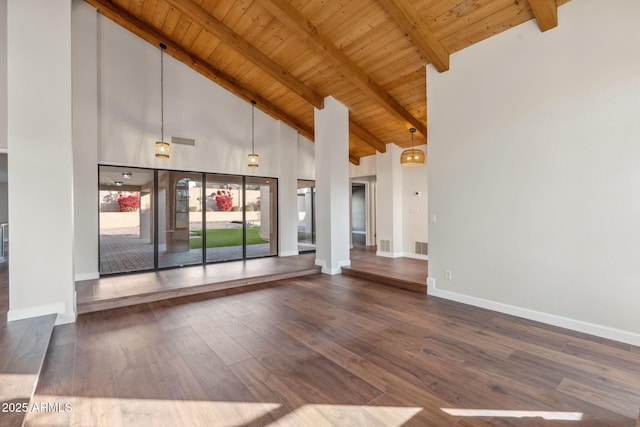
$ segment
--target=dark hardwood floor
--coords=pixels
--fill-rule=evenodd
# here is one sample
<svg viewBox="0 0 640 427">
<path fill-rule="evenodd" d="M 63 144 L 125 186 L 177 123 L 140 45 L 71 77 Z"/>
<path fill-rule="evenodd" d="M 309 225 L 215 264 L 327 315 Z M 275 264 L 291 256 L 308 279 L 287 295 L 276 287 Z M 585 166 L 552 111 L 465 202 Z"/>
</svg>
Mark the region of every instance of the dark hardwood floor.
<svg viewBox="0 0 640 427">
<path fill-rule="evenodd" d="M 315 275 L 283 280 L 252 291 L 208 300 L 192 296 L 81 315 L 75 324 L 56 326 L 34 401 L 71 410 L 28 413 L 26 425 L 97 425 L 120 426 L 140 425 L 253 426 L 268 425 L 311 426 L 637 426 L 640 397 L 640 348 L 600 339 L 343 275 Z"/>
</svg>

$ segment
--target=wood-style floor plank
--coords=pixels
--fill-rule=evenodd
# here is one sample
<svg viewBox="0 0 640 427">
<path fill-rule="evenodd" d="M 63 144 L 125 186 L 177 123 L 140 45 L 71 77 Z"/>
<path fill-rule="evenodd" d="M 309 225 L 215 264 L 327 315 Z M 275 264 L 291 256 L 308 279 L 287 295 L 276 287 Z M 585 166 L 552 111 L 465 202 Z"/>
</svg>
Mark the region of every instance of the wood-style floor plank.
<svg viewBox="0 0 640 427">
<path fill-rule="evenodd" d="M 78 323 L 56 330 L 35 400 L 73 403 L 73 412 L 27 417 L 27 425 L 105 425 L 380 426 L 637 426 L 640 407 L 640 352 L 638 348 L 367 281 L 349 276 L 315 275 L 288 279 L 248 293 L 235 293 L 209 300 L 195 296 L 79 316 Z M 575 417 L 573 421 L 562 421 L 561 417 Z"/>
</svg>

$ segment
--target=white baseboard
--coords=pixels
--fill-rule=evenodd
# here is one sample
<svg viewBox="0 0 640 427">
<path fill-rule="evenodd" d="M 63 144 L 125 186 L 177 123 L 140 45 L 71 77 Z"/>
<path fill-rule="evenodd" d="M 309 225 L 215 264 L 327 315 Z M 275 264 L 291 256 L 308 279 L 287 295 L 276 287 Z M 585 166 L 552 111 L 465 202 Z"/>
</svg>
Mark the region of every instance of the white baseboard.
<svg viewBox="0 0 640 427">
<path fill-rule="evenodd" d="M 75 276 L 75 281 L 93 280 L 98 279 L 99 279 L 100 276 L 98 272 L 92 272 L 90 273 L 76 273 Z"/>
<path fill-rule="evenodd" d="M 7 314 L 7 321 L 13 321 L 37 317 L 45 315 L 54 314 L 58 315 L 56 322 L 57 325 L 59 321 L 63 321 L 68 320 L 65 323 L 75 321 L 76 312 L 66 313 L 66 305 L 63 301 L 58 303 L 48 304 L 38 306 L 13 310 L 9 310 Z M 69 319 L 73 318 L 73 320 L 69 320 Z"/>
<path fill-rule="evenodd" d="M 402 257 L 404 253 L 400 252 L 392 252 L 380 251 L 376 251 L 376 256 L 379 256 L 391 258 L 395 258 Z"/>
<path fill-rule="evenodd" d="M 284 257 L 291 256 L 295 256 L 299 255 L 299 251 L 285 251 L 287 252 L 282 252 L 277 256 Z"/>
<path fill-rule="evenodd" d="M 76 321 L 77 317 L 77 312 L 72 312 L 74 313 L 58 313 L 56 320 L 55 325 L 60 325 L 64 324 L 73 323 Z"/>
<path fill-rule="evenodd" d="M 423 255 L 410 252 L 403 252 L 402 255 L 404 257 L 423 260 L 428 260 L 428 256 L 427 255 Z"/>
<path fill-rule="evenodd" d="M 595 336 L 613 340 L 637 346 L 640 346 L 640 334 L 600 325 L 520 307 L 480 298 L 449 291 L 437 289 L 435 278 L 427 278 L 427 294 L 433 296 L 458 302 L 539 322 Z"/>
<path fill-rule="evenodd" d="M 350 260 L 339 261 L 337 267 L 327 267 L 327 262 L 324 260 L 315 259 L 315 265 L 320 266 L 322 273 L 330 275 L 334 275 L 341 274 L 342 270 L 342 267 L 348 266 L 352 265 L 351 264 Z"/>
</svg>

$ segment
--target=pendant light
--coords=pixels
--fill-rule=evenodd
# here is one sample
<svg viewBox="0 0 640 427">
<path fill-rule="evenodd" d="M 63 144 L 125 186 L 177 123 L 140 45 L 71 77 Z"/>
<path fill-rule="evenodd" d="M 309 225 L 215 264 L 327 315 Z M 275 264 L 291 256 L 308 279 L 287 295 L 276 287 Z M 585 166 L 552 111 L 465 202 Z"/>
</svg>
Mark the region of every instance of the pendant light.
<svg viewBox="0 0 640 427">
<path fill-rule="evenodd" d="M 164 141 L 164 77 L 164 73 L 163 60 L 164 52 L 167 46 L 163 42 L 158 45 L 161 49 L 161 77 L 160 81 L 161 91 L 161 137 L 160 141 L 155 141 L 155 156 L 158 158 L 168 159 L 170 152 L 170 147 L 169 143 Z"/>
<path fill-rule="evenodd" d="M 403 151 L 401 155 L 401 166 L 420 166 L 424 165 L 425 161 L 425 155 L 423 151 L 415 148 L 413 146 L 414 133 L 416 132 L 416 128 L 410 128 L 409 130 L 411 134 L 411 148 Z"/>
<path fill-rule="evenodd" d="M 252 138 L 251 136 L 252 144 L 252 149 L 251 154 L 248 155 L 248 167 L 255 168 L 259 167 L 259 155 L 255 154 L 254 145 L 254 131 L 255 127 L 254 123 L 255 109 L 256 101 L 251 99 L 252 109 Z"/>
</svg>

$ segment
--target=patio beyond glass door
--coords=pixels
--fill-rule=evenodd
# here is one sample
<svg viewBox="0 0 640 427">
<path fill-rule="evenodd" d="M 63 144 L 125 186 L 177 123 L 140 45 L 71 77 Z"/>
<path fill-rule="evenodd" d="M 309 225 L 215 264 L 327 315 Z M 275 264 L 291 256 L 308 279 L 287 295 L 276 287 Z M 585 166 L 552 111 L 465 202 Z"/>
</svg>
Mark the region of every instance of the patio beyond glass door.
<svg viewBox="0 0 640 427">
<path fill-rule="evenodd" d="M 158 174 L 158 264 L 159 268 L 201 264 L 203 260 L 201 239 L 202 231 L 202 174 L 196 173 L 160 170 Z"/>
<path fill-rule="evenodd" d="M 100 274 L 122 273 L 149 270 L 154 269 L 153 220 L 153 205 L 154 171 L 145 169 L 104 166 L 99 166 L 99 262 Z"/>
<path fill-rule="evenodd" d="M 246 226 L 245 230 L 246 244 L 246 258 L 255 258 L 273 255 L 277 255 L 278 251 L 277 238 L 277 180 L 269 178 L 246 177 L 245 185 L 246 201 Z"/>
<path fill-rule="evenodd" d="M 213 174 L 207 174 L 205 179 L 206 183 L 205 193 L 206 205 L 206 262 L 225 261 L 243 259 L 243 178 L 239 176 L 232 176 Z"/>
</svg>

